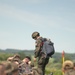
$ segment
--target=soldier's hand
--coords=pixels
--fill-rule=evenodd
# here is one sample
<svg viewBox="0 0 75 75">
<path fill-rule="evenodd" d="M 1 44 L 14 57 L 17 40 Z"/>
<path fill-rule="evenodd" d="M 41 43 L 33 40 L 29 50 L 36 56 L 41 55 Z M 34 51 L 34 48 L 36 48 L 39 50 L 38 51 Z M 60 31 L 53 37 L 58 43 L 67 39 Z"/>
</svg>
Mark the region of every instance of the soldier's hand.
<svg viewBox="0 0 75 75">
<path fill-rule="evenodd" d="M 36 62 L 36 58 L 34 58 L 34 62 Z"/>
<path fill-rule="evenodd" d="M 31 61 L 29 61 L 28 63 L 30 66 L 31 62 Z"/>
</svg>

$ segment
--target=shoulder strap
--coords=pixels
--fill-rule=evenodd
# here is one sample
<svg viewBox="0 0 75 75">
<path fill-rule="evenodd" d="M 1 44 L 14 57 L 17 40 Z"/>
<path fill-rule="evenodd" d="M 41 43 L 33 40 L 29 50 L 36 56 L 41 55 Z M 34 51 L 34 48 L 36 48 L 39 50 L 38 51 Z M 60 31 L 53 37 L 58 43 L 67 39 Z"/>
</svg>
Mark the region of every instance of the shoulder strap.
<svg viewBox="0 0 75 75">
<path fill-rule="evenodd" d="M 46 38 L 41 38 L 39 39 L 43 42 L 47 40 Z"/>
</svg>

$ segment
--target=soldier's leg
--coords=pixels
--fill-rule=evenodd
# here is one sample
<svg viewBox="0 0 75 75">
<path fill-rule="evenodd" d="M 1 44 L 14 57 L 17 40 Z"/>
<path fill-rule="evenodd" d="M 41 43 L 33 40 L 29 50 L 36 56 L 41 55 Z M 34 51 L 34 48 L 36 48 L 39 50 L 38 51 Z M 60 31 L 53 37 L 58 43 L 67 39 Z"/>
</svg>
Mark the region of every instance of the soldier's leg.
<svg viewBox="0 0 75 75">
<path fill-rule="evenodd" d="M 41 68 L 36 68 L 38 69 L 33 69 L 33 75 L 42 75 L 42 73 L 40 69 Z"/>
<path fill-rule="evenodd" d="M 49 61 L 49 58 L 45 58 L 43 61 L 42 67 L 43 75 L 45 75 L 45 68 Z"/>
<path fill-rule="evenodd" d="M 43 72 L 42 73 L 41 75 L 44 75 L 45 73 L 45 69 L 46 65 L 49 61 L 49 58 L 45 58 L 42 54 L 40 57 L 39 55 L 38 64 L 38 69 L 41 69 L 39 71 Z"/>
<path fill-rule="evenodd" d="M 49 58 L 44 58 L 40 57 L 38 61 L 38 67 L 42 73 L 41 75 L 45 75 L 45 67 L 48 62 L 49 62 Z"/>
<path fill-rule="evenodd" d="M 42 67 L 43 61 L 42 57 L 39 57 L 38 60 L 38 72 L 42 74 L 39 75 L 43 75 L 43 72 Z"/>
</svg>

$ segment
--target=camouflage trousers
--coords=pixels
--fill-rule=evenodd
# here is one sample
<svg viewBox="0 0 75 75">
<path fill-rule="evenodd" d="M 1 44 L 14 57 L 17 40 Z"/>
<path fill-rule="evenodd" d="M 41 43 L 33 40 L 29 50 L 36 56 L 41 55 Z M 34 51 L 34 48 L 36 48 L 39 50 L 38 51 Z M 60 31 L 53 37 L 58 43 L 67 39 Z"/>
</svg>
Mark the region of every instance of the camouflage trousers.
<svg viewBox="0 0 75 75">
<path fill-rule="evenodd" d="M 45 75 L 45 68 L 49 61 L 49 58 L 43 58 L 42 56 L 38 58 L 38 67 L 35 71 L 34 69 L 34 75 Z"/>
</svg>

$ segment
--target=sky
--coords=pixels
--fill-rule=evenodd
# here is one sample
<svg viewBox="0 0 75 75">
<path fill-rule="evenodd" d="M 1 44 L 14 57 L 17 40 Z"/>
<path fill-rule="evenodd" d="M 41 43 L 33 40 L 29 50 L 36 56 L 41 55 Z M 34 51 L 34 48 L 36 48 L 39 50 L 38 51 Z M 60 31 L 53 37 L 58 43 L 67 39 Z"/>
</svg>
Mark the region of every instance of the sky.
<svg viewBox="0 0 75 75">
<path fill-rule="evenodd" d="M 14 49 L 18 49 L 25 50 L 25 49 L 29 50 L 33 49 L 34 51 L 35 47 L 35 40 L 33 40 L 31 36 L 33 32 L 38 31 L 42 37 L 50 38 L 54 43 L 55 51 L 58 52 L 62 52 L 63 50 L 68 53 L 75 53 L 75 0 L 0 0 L 0 49 L 5 49 L 9 48 Z"/>
</svg>

